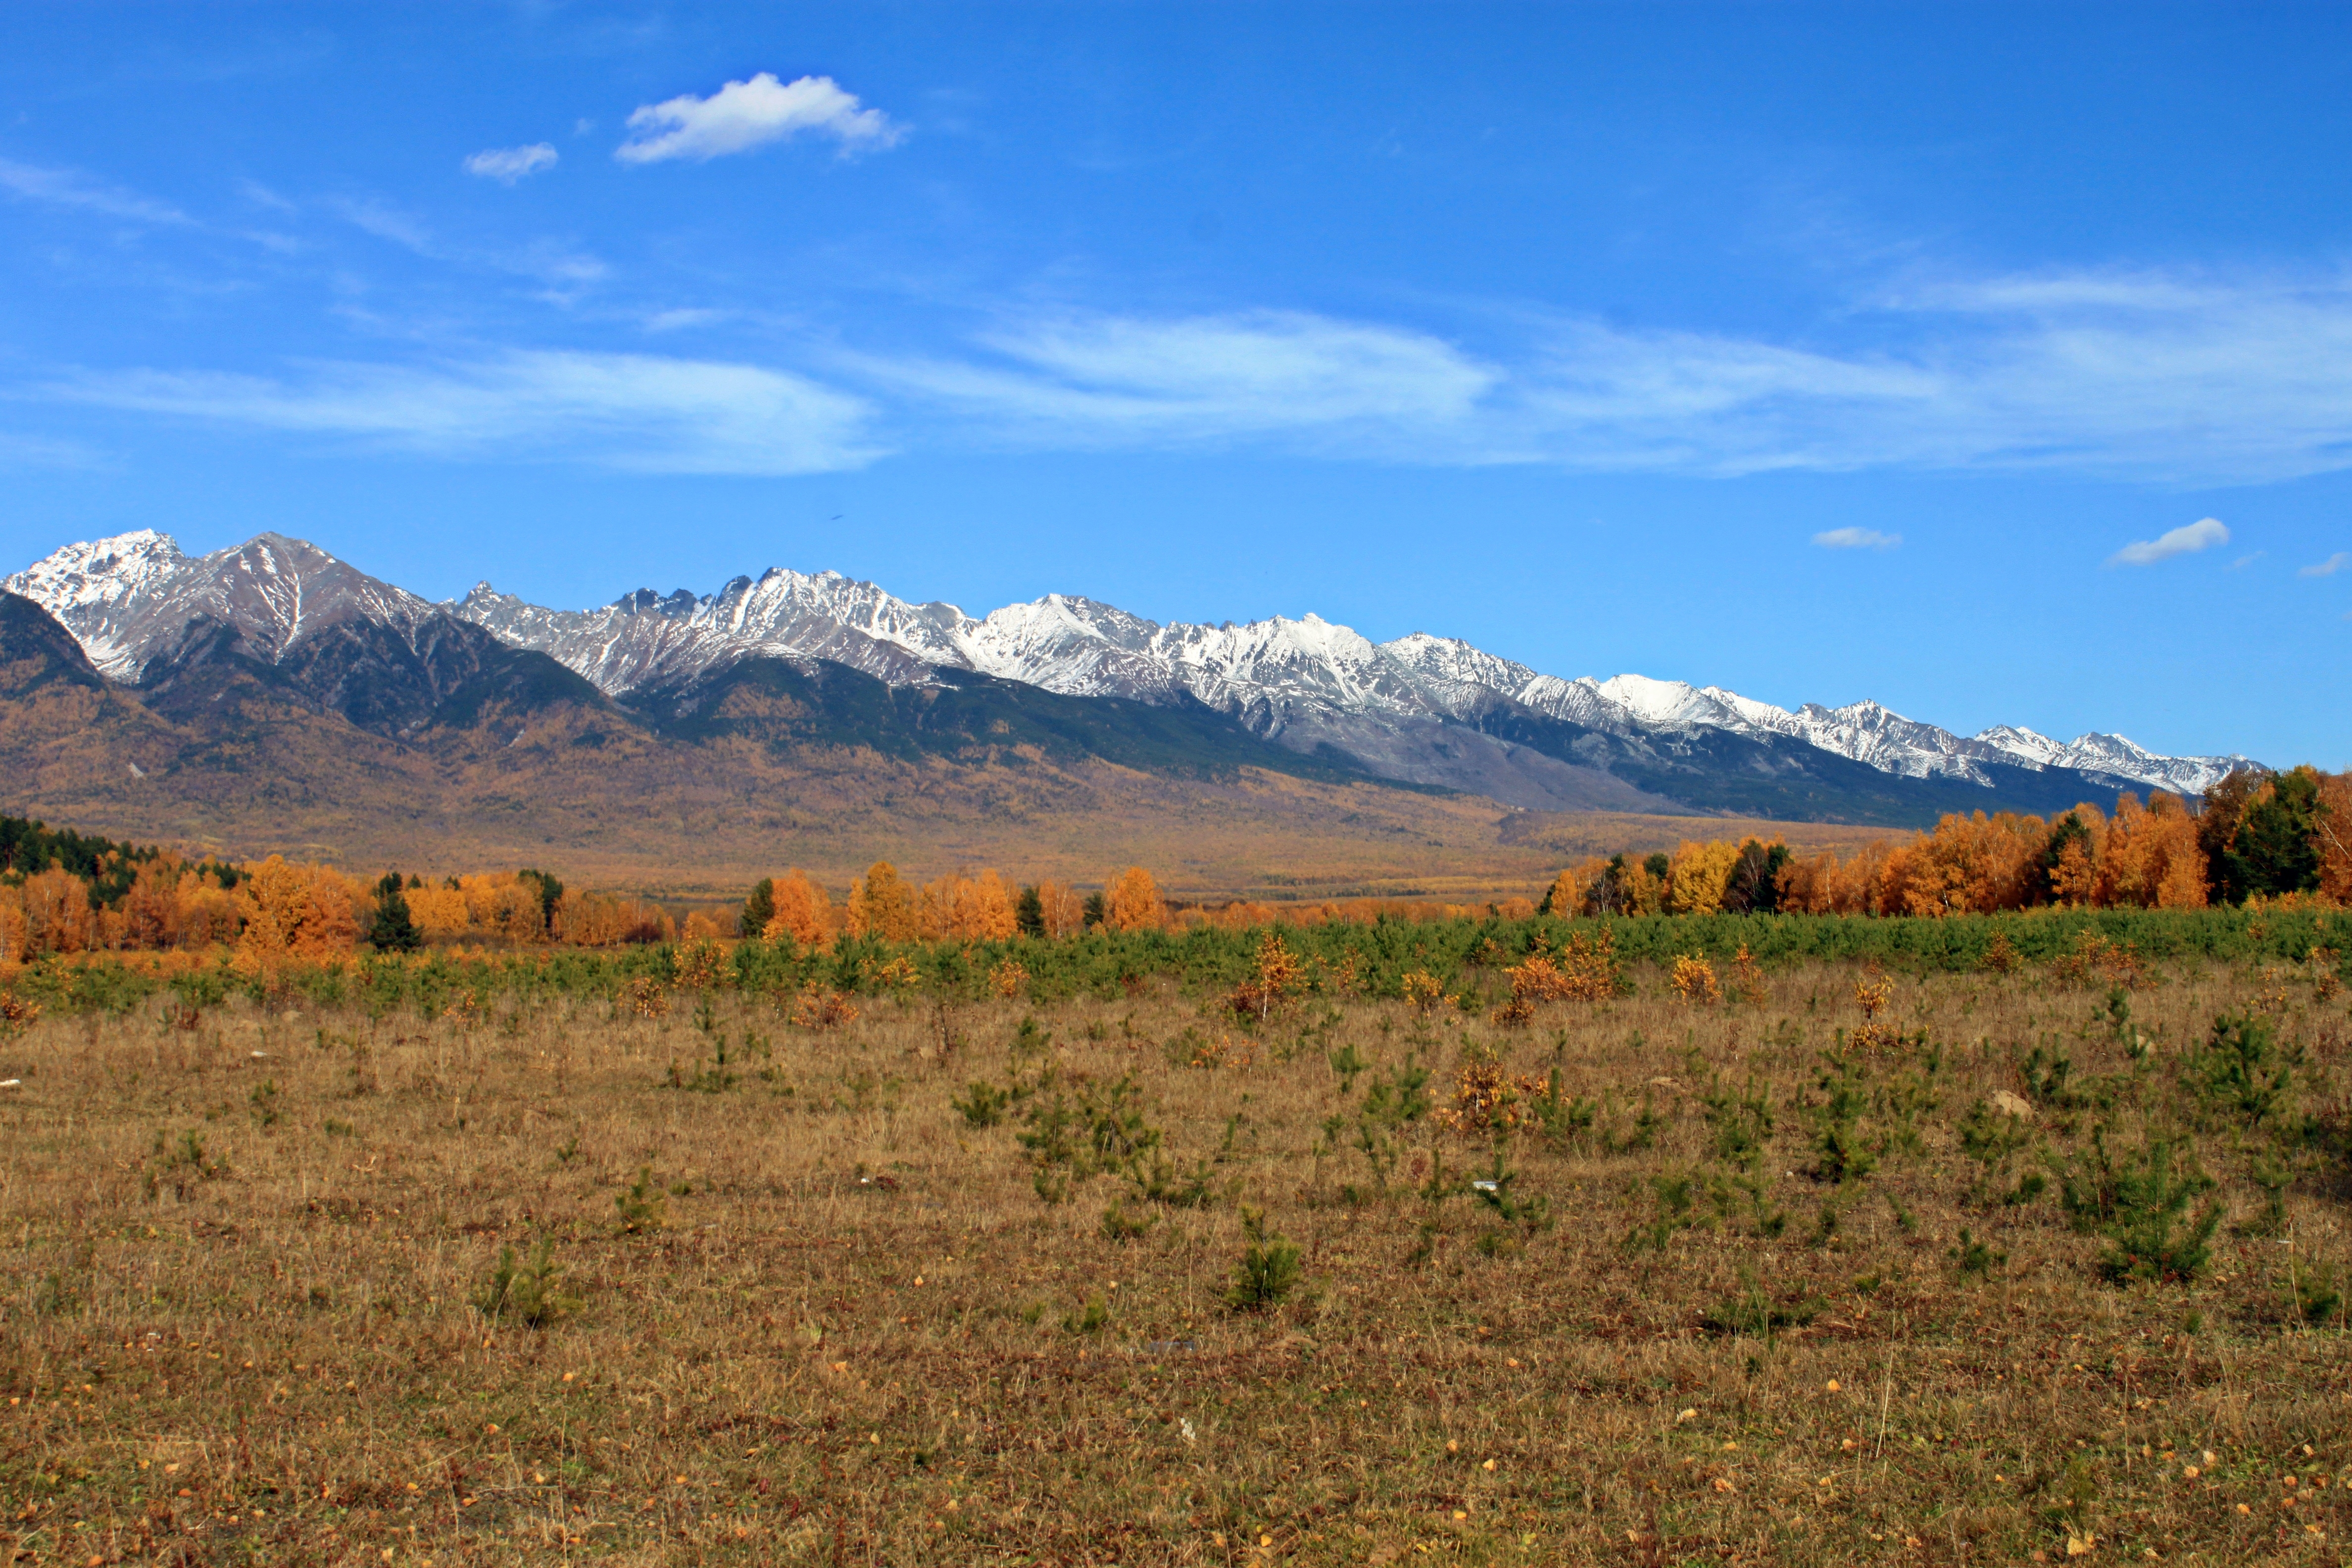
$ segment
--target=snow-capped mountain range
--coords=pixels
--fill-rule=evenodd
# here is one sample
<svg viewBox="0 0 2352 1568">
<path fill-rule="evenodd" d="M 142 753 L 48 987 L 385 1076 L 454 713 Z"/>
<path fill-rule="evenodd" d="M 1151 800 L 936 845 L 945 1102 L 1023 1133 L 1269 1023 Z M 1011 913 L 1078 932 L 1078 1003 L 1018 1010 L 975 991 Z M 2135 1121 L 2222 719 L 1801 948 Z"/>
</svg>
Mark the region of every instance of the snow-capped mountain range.
<svg viewBox="0 0 2352 1568">
<path fill-rule="evenodd" d="M 1435 759 L 1458 752 L 1463 726 L 1504 707 L 1634 740 L 1701 731 L 1789 739 L 1896 776 L 1992 784 L 1994 769 L 2072 770 L 2110 788 L 2159 788 L 2193 795 L 2250 761 L 2242 755 L 2165 757 L 2117 735 L 2088 733 L 2066 743 L 2011 725 L 1964 737 L 1868 702 L 1787 710 L 1723 689 L 1623 673 L 1605 680 L 1545 675 L 1455 639 L 1416 633 L 1380 645 L 1312 614 L 1243 624 L 1157 624 L 1094 600 L 1055 595 L 974 617 L 948 603 L 914 605 L 841 574 L 772 569 L 706 595 L 639 590 L 596 610 L 545 609 L 481 584 L 462 599 L 438 605 L 371 577 L 309 544 L 270 533 L 207 556 L 188 556 L 165 534 L 144 531 L 65 547 L 0 584 L 43 605 L 75 636 L 102 674 L 130 684 L 199 616 L 236 626 L 255 650 L 274 659 L 312 630 L 358 618 L 414 637 L 443 614 L 477 625 L 512 647 L 543 652 L 615 698 L 690 681 L 751 654 L 835 661 L 899 686 L 951 684 L 965 670 L 1076 696 L 1173 702 L 1187 697 L 1241 719 L 1255 732 L 1303 751 L 1327 744 L 1402 779 L 1452 783 Z"/>
</svg>

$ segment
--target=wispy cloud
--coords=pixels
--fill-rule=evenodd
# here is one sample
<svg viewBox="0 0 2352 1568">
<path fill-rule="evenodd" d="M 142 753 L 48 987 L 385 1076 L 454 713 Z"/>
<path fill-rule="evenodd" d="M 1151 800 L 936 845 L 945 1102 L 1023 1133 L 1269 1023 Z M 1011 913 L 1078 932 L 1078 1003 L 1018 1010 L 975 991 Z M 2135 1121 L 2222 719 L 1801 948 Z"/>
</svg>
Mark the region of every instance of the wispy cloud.
<svg viewBox="0 0 2352 1568">
<path fill-rule="evenodd" d="M 2298 569 L 2298 575 L 2306 578 L 2320 578 L 2332 576 L 2352 565 L 2352 553 L 2337 552 L 2323 562 Z"/>
<path fill-rule="evenodd" d="M 804 132 L 833 137 L 845 151 L 889 148 L 903 138 L 904 130 L 878 110 L 862 107 L 858 98 L 840 88 L 830 77 L 803 77 L 785 85 L 773 73 L 762 72 L 745 81 L 730 81 L 706 99 L 688 94 L 636 109 L 625 121 L 632 137 L 617 148 L 614 156 L 624 163 L 645 163 L 680 158 L 702 160 L 740 153 Z"/>
<path fill-rule="evenodd" d="M 542 238 L 517 246 L 479 248 L 445 244 L 421 219 L 378 198 L 335 198 L 329 203 L 332 209 L 357 227 L 425 258 L 494 270 L 540 283 L 540 298 L 568 306 L 610 274 L 604 261 L 557 239 Z"/>
<path fill-rule="evenodd" d="M 365 232 L 427 258 L 440 255 L 429 227 L 419 218 L 377 197 L 354 198 L 338 197 L 329 199 L 329 206 L 347 221 Z"/>
<path fill-rule="evenodd" d="M 2153 540 L 2130 542 L 2109 558 L 2108 565 L 2147 565 L 2228 543 L 2231 536 L 2228 528 L 2219 521 L 2210 517 L 2168 531 Z"/>
<path fill-rule="evenodd" d="M 1902 536 L 1861 527 L 1843 527 L 1814 533 L 1811 542 L 1817 546 L 1834 549 L 1857 549 L 1889 550 L 1901 545 Z"/>
<path fill-rule="evenodd" d="M 237 190 L 248 202 L 289 215 L 298 211 L 295 204 L 258 181 L 248 177 L 241 177 L 237 182 Z"/>
<path fill-rule="evenodd" d="M 1370 455 L 1401 437 L 1423 451 L 1450 438 L 1465 454 L 1484 439 L 1475 424 L 1481 398 L 1498 384 L 1502 374 L 1429 334 L 1298 313 L 1266 311 L 1160 321 L 1110 315 L 1063 315 L 995 329 L 978 341 L 986 353 L 952 358 L 857 358 L 848 362 L 916 402 L 942 409 L 995 437 L 1024 444 L 1091 446 L 1278 438 Z"/>
<path fill-rule="evenodd" d="M 2293 283 L 2084 272 L 1916 288 L 1859 300 L 1826 344 L 1555 319 L 1515 321 L 1508 345 L 1486 349 L 1416 326 L 1296 312 L 1250 310 L 1166 319 L 1113 312 L 1048 315 L 982 332 L 966 349 L 861 359 L 860 372 L 957 416 L 960 436 L 1087 446 L 1248 439 L 1347 452 L 1370 419 L 1381 428 L 1381 458 L 1423 463 L 1546 463 L 1579 469 L 1736 475 L 1775 470 L 2048 469 L 2187 483 L 2258 482 L 2352 467 L 2352 275 Z"/>
<path fill-rule="evenodd" d="M 2267 552 L 2259 550 L 2236 558 L 2230 564 L 2230 570 L 2234 571 L 2242 570 L 2258 562 L 2266 556 Z"/>
<path fill-rule="evenodd" d="M 96 466 L 97 457 L 90 449 L 74 442 L 0 431 L 0 468 L 85 468 Z"/>
<path fill-rule="evenodd" d="M 645 331 L 659 332 L 704 326 L 726 319 L 730 312 L 706 308 L 681 307 L 656 311 L 647 316 L 642 323 Z"/>
<path fill-rule="evenodd" d="M 522 178 L 552 167 L 559 162 L 560 154 L 551 143 L 541 142 L 524 146 L 485 150 L 463 159 L 462 166 L 467 174 L 498 181 L 510 186 Z"/>
<path fill-rule="evenodd" d="M 48 169 L 0 158 L 0 187 L 26 199 L 95 212 L 110 216 L 158 225 L 186 226 L 194 221 L 178 208 L 127 190 L 100 183 L 72 170 Z"/>
<path fill-rule="evenodd" d="M 642 472 L 786 475 L 856 468 L 879 454 L 866 434 L 871 410 L 863 399 L 798 375 L 752 365 L 635 354 L 516 352 L 472 362 L 409 365 L 327 364 L 299 379 L 142 371 L 82 374 L 41 389 L 44 395 L 98 405 L 248 427 L 341 437 L 422 455 L 471 459 L 499 457 L 569 460 Z"/>
</svg>

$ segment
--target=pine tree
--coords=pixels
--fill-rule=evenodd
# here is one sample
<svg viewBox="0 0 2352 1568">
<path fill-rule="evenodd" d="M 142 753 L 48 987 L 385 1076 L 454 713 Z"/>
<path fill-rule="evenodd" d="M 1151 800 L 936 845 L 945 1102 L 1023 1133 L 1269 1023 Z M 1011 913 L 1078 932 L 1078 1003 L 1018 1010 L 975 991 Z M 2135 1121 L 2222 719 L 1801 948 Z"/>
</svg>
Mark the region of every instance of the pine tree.
<svg viewBox="0 0 2352 1568">
<path fill-rule="evenodd" d="M 422 946 L 423 936 L 414 921 L 403 891 L 402 879 L 396 872 L 387 872 L 376 885 L 377 908 L 365 935 L 380 952 L 410 952 Z"/>
<path fill-rule="evenodd" d="M 532 868 L 524 868 L 517 873 L 518 880 L 535 887 L 541 906 L 541 922 L 542 931 L 553 934 L 555 910 L 565 890 L 562 882 L 548 873 Z"/>
<path fill-rule="evenodd" d="M 1023 935 L 1042 938 L 1045 933 L 1043 903 L 1039 889 L 1035 885 L 1023 886 L 1016 903 L 1015 913 L 1018 929 Z"/>
<path fill-rule="evenodd" d="M 743 904 L 740 916 L 740 931 L 746 938 L 757 938 L 763 935 L 775 914 L 773 878 L 762 878 L 755 886 Z"/>
</svg>

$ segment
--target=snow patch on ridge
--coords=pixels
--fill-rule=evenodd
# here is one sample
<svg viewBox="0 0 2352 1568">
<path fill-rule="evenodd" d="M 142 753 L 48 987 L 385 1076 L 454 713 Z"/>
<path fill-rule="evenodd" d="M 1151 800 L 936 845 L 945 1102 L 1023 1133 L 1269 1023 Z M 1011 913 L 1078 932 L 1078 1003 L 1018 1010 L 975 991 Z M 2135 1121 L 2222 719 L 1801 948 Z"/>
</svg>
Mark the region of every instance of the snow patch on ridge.
<svg viewBox="0 0 2352 1568">
<path fill-rule="evenodd" d="M 973 617 L 950 603 L 913 604 L 843 574 L 772 568 L 706 595 L 641 589 L 593 610 L 550 610 L 479 582 L 464 598 L 438 606 L 364 574 L 307 543 L 267 533 L 233 549 L 191 559 L 165 533 L 143 530 L 64 548 L 0 584 L 47 607 L 110 679 L 129 681 L 199 614 L 227 621 L 274 658 L 301 637 L 349 618 L 366 618 L 406 631 L 444 612 L 478 625 L 511 646 L 545 652 L 610 694 L 689 677 L 746 655 L 835 660 L 897 685 L 934 683 L 961 669 L 1062 693 L 1161 702 L 1190 698 L 1239 716 L 1262 735 L 1361 733 L 1365 727 L 1461 723 L 1508 703 L 1591 730 L 1635 736 L 1712 729 L 1801 742 L 1892 774 L 1994 783 L 1993 766 L 2075 769 L 2115 785 L 2200 793 L 2248 758 L 2159 756 L 2120 736 L 2091 732 L 2064 744 L 2023 728 L 1999 725 L 1966 738 L 1866 700 L 1832 708 L 1809 703 L 1793 711 L 1722 689 L 1622 672 L 1605 680 L 1546 675 L 1456 639 L 1416 632 L 1381 645 L 1314 614 L 1245 623 L 1160 625 L 1098 601 L 1055 594 Z"/>
</svg>

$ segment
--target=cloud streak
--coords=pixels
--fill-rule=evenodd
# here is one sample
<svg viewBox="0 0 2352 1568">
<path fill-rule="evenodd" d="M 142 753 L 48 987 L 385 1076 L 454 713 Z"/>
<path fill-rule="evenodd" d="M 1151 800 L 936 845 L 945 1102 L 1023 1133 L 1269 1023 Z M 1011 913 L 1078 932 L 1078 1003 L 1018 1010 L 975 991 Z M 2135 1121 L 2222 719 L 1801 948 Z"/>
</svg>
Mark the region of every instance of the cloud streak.
<svg viewBox="0 0 2352 1568">
<path fill-rule="evenodd" d="M 160 226 L 189 226 L 194 220 L 175 207 L 132 192 L 98 183 L 75 171 L 42 168 L 0 158 L 0 187 L 22 198 Z"/>
<path fill-rule="evenodd" d="M 463 160 L 462 167 L 466 173 L 511 186 L 520 180 L 554 166 L 560 161 L 560 154 L 551 143 L 541 143 L 501 149 L 488 149 L 473 154 Z"/>
<path fill-rule="evenodd" d="M 2323 562 L 2298 569 L 2298 575 L 2306 578 L 2321 578 L 2332 576 L 2352 565 L 2352 553 L 2337 552 Z"/>
<path fill-rule="evenodd" d="M 84 374 L 40 389 L 44 395 L 91 405 L 205 422 L 351 439 L 364 445 L 437 458 L 478 459 L 503 457 L 572 461 L 636 472 L 787 475 L 855 468 L 880 454 L 866 433 L 872 410 L 861 398 L 791 374 L 746 364 L 634 354 L 517 352 L 483 359 L 404 366 L 327 364 L 299 379 L 144 371 Z"/>
<path fill-rule="evenodd" d="M 894 447 L 1096 451 L 1238 448 L 1396 465 L 1546 465 L 1569 470 L 1728 477 L 1776 471 L 2053 471 L 2180 484 L 2262 483 L 2352 468 L 2352 274 L 2290 278 L 2096 269 L 1921 283 L 1878 290 L 1805 338 L 1633 327 L 1568 316 L 1456 318 L 1461 328 L 1294 310 L 1244 309 L 1172 314 L 1072 308 L 1005 310 L 956 331 L 934 318 L 912 347 L 887 352 L 852 345 L 792 353 L 782 364 L 735 367 L 853 403 Z M 781 85 L 771 76 L 639 110 L 623 161 L 718 157 L 803 131 L 885 146 L 898 128 L 823 78 Z M 604 261 L 554 239 L 496 249 L 458 247 L 407 212 L 378 200 L 335 199 L 324 205 L 365 230 L 428 259 L 528 278 L 542 297 L 567 305 L 611 282 Z M 112 214 L 171 212 L 73 175 L 0 162 L 0 190 Z M 648 331 L 706 323 L 737 312 L 723 300 L 682 310 L 640 301 L 632 314 Z M 2183 552 L 2179 531 L 2119 552 L 2114 564 L 2146 564 Z M 770 383 L 740 382 L 755 411 L 770 397 Z M 591 342 L 568 356 L 580 365 L 604 359 Z M 315 378 L 283 389 L 320 395 L 329 381 Z M 1822 538 L 1822 548 L 1886 548 Z"/>
<path fill-rule="evenodd" d="M 2229 529 L 2218 520 L 2209 517 L 2170 531 L 2151 541 L 2133 542 L 2109 558 L 2107 565 L 2148 565 L 2228 543 L 2231 537 Z"/>
<path fill-rule="evenodd" d="M 804 132 L 832 137 L 844 152 L 885 149 L 903 139 L 904 130 L 878 110 L 866 108 L 829 77 L 803 77 L 785 85 L 773 73 L 762 72 L 745 81 L 730 81 L 706 99 L 688 94 L 635 109 L 625 122 L 632 136 L 616 149 L 614 156 L 625 163 L 641 164 L 683 158 L 702 161 L 740 153 Z"/>
<path fill-rule="evenodd" d="M 1292 312 L 1261 311 L 1158 321 L 1125 316 L 1067 314 L 1000 326 L 978 339 L 979 355 L 921 358 L 848 357 L 845 367 L 887 386 L 919 408 L 944 415 L 978 438 L 1024 446 L 1108 447 L 1275 441 L 1338 455 L 1372 455 L 1401 443 L 1427 452 L 1437 443 L 1465 458 L 1484 440 L 1477 426 L 1480 400 L 1500 383 L 1503 374 L 1426 333 Z"/>
<path fill-rule="evenodd" d="M 1811 542 L 1817 546 L 1834 549 L 1866 549 L 1885 551 L 1899 547 L 1903 536 L 1860 527 L 1843 527 L 1814 533 Z"/>
<path fill-rule="evenodd" d="M 2352 467 L 2352 277 L 2287 284 L 2084 273 L 1958 284 L 1876 297 L 1838 328 L 1863 349 L 1559 319 L 1518 325 L 1508 346 L 1486 352 L 1418 327 L 1293 311 L 1244 311 L 1166 318 L 1116 312 L 1066 313 L 1002 322 L 977 334 L 966 351 L 856 358 L 854 371 L 957 423 L 952 438 L 1083 447 L 1246 441 L 1423 464 L 1543 463 L 1580 470 L 1733 476 L 1782 470 L 2053 470 L 2183 483 L 2263 482 Z"/>
</svg>

